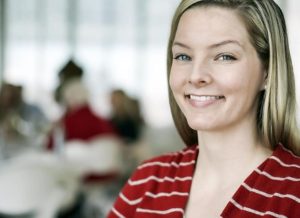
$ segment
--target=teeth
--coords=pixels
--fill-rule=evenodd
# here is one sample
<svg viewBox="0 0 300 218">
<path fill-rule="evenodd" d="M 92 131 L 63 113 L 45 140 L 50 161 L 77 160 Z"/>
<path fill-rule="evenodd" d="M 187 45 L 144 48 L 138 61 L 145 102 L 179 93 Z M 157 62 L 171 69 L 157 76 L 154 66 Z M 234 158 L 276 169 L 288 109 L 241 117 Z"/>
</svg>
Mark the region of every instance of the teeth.
<svg viewBox="0 0 300 218">
<path fill-rule="evenodd" d="M 212 100 L 217 100 L 222 98 L 222 96 L 200 96 L 190 95 L 190 99 L 193 100 L 199 101 L 202 102 Z"/>
</svg>

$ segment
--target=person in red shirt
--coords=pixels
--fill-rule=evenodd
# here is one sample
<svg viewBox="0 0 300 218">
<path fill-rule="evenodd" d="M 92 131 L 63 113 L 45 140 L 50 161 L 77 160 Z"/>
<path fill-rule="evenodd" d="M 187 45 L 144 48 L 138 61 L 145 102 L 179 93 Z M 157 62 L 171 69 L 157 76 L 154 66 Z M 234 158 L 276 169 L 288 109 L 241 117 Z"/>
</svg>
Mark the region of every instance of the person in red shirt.
<svg viewBox="0 0 300 218">
<path fill-rule="evenodd" d="M 65 112 L 59 121 L 55 124 L 48 140 L 47 149 L 64 155 L 73 154 L 72 148 L 68 150 L 68 146 L 80 146 L 82 149 L 82 145 L 86 146 L 86 150 L 98 143 L 99 148 L 97 151 L 100 152 L 101 144 L 110 144 L 115 147 L 121 147 L 121 142 L 117 133 L 116 132 L 114 127 L 111 122 L 93 111 L 88 101 L 88 92 L 81 79 L 72 79 L 65 83 L 62 89 L 62 95 L 61 99 L 65 105 Z M 104 171 L 93 172 L 93 168 L 91 171 L 86 173 L 82 178 L 85 183 L 96 182 L 101 182 L 117 178 L 120 174 L 119 169 Z M 117 149 L 107 150 L 108 145 L 103 145 L 103 152 L 108 151 L 115 151 Z M 108 152 L 106 157 L 113 160 L 114 155 L 110 156 Z M 101 159 L 100 153 L 97 162 L 100 163 Z M 91 150 L 92 154 L 95 151 L 97 150 Z M 83 155 L 81 161 L 85 159 Z M 121 160 L 115 160 L 116 163 Z M 88 157 L 85 158 L 92 160 Z M 64 145 L 64 148 L 60 147 Z M 67 154 L 63 153 L 67 151 Z"/>
<path fill-rule="evenodd" d="M 91 107 L 88 102 L 87 90 L 83 85 L 81 80 L 77 79 L 73 79 L 67 83 L 63 89 L 63 96 L 65 107 L 65 112 L 60 120 L 58 124 L 62 126 L 64 130 L 64 135 L 65 141 L 78 140 L 90 140 L 98 136 L 111 135 L 117 136 L 115 129 L 111 122 L 98 114 L 95 113 Z M 52 142 L 48 144 L 48 149 L 52 149 L 54 145 Z"/>
<path fill-rule="evenodd" d="M 79 186 L 76 201 L 70 207 L 59 212 L 58 217 L 71 217 L 72 214 L 77 215 L 84 212 L 88 213 L 100 196 L 103 201 L 109 201 L 109 197 L 104 190 L 108 188 L 110 184 L 118 184 L 123 173 L 122 168 L 123 161 L 122 148 L 123 144 L 113 125 L 110 121 L 94 111 L 89 102 L 89 96 L 87 88 L 81 78 L 71 78 L 64 82 L 63 86 L 60 87 L 60 102 L 65 108 L 63 115 L 53 126 L 47 146 L 48 151 L 52 152 L 60 158 L 62 166 L 66 166 L 66 173 L 70 170 L 75 174 Z"/>
<path fill-rule="evenodd" d="M 300 152 L 299 129 L 296 122 L 295 83 L 284 16 L 278 5 L 272 0 L 182 0 L 174 14 L 169 40 L 167 57 L 169 90 L 169 97 L 173 119 L 181 137 L 188 147 L 181 151 L 160 156 L 144 162 L 139 166 L 120 193 L 107 218 L 155 218 L 163 217 L 168 218 L 213 218 L 217 217 L 230 218 L 282 217 L 296 218 L 300 217 Z"/>
</svg>

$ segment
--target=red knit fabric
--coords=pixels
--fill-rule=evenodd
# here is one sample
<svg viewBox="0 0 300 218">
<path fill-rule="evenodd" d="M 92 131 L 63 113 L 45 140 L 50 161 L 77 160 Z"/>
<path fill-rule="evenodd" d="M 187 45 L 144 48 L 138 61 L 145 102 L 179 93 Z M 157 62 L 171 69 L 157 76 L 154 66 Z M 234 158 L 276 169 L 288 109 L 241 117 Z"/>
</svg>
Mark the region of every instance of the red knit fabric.
<svg viewBox="0 0 300 218">
<path fill-rule="evenodd" d="M 102 118 L 94 113 L 88 105 L 82 107 L 72 111 L 69 111 L 63 116 L 61 121 L 64 128 L 65 134 L 65 141 L 78 140 L 82 140 L 86 141 L 91 139 L 94 137 L 104 135 L 116 135 L 116 132 L 112 125 L 109 121 Z M 52 150 L 54 145 L 53 144 L 53 138 L 51 135 L 47 147 L 48 150 Z"/>
<path fill-rule="evenodd" d="M 96 136 L 101 135 L 110 134 L 114 133 L 114 130 L 112 126 L 108 121 L 104 119 L 99 116 L 95 115 L 91 109 L 87 105 L 75 111 L 71 111 L 64 116 L 63 121 L 64 124 L 66 129 L 66 141 L 72 140 L 75 139 L 88 140 Z"/>
<path fill-rule="evenodd" d="M 145 162 L 140 166 L 129 180 L 121 192 L 107 218 L 157 218 L 161 217 L 168 218 L 182 218 L 184 214 L 184 209 L 187 203 L 197 156 L 199 147 L 195 146 L 183 150 L 179 152 L 161 156 Z M 288 150 L 279 144 L 271 156 L 252 172 L 236 192 L 221 214 L 222 218 L 240 218 L 277 217 L 300 218 L 300 157 L 295 156 Z"/>
</svg>

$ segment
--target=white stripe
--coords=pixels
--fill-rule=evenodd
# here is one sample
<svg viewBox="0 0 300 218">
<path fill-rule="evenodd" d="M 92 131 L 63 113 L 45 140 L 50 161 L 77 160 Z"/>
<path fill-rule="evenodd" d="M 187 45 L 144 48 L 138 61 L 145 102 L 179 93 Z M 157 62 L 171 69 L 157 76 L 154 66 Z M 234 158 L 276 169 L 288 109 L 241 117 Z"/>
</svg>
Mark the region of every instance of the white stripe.
<svg viewBox="0 0 300 218">
<path fill-rule="evenodd" d="M 181 208 L 173 208 L 166 210 L 153 210 L 141 208 L 137 208 L 137 212 L 147 213 L 158 214 L 167 214 L 175 212 L 181 212 L 179 213 L 184 214 L 184 210 Z"/>
<path fill-rule="evenodd" d="M 297 202 L 298 203 L 300 203 L 300 198 L 297 197 L 293 195 L 289 194 L 284 194 L 276 193 L 270 194 L 256 189 L 252 188 L 246 184 L 244 183 L 241 185 L 244 186 L 248 191 L 253 192 L 266 197 L 270 198 L 275 196 L 281 198 L 288 198 Z"/>
<path fill-rule="evenodd" d="M 184 181 L 188 181 L 192 180 L 192 177 L 176 177 L 172 178 L 168 177 L 159 178 L 155 176 L 150 176 L 144 179 L 133 181 L 130 179 L 128 180 L 128 184 L 132 186 L 139 185 L 147 182 L 151 180 L 154 180 L 158 182 L 162 182 L 169 181 L 167 182 Z"/>
<path fill-rule="evenodd" d="M 186 166 L 193 165 L 195 162 L 195 160 L 193 160 L 189 162 L 182 162 L 178 164 L 179 163 L 173 162 L 168 163 L 160 162 L 151 162 L 143 164 L 142 165 L 137 168 L 140 169 L 147 167 L 153 166 L 170 167 L 172 166 L 178 168 L 181 166 Z"/>
<path fill-rule="evenodd" d="M 127 204 L 131 205 L 135 205 L 141 202 L 142 201 L 142 197 L 134 200 L 130 200 L 126 197 L 124 197 L 126 196 L 122 194 L 124 193 L 120 193 L 120 196 Z"/>
<path fill-rule="evenodd" d="M 281 144 L 279 144 L 282 148 L 284 150 L 289 153 L 295 158 L 300 159 L 300 157 L 296 155 L 290 150 Z"/>
<path fill-rule="evenodd" d="M 113 212 L 120 218 L 127 218 L 120 213 L 113 207 L 112 209 L 112 213 Z"/>
<path fill-rule="evenodd" d="M 270 159 L 272 159 L 278 162 L 281 166 L 286 167 L 293 168 L 291 167 L 298 168 L 300 169 L 300 165 L 294 164 L 287 164 L 283 162 L 283 161 L 278 158 L 274 156 L 271 156 Z"/>
<path fill-rule="evenodd" d="M 187 192 L 170 192 L 172 193 L 161 192 L 156 194 L 149 192 L 144 193 L 146 194 L 146 196 L 154 198 L 164 197 L 177 196 L 187 196 L 190 194 Z"/>
<path fill-rule="evenodd" d="M 287 218 L 287 216 L 279 214 L 269 211 L 267 211 L 263 212 L 259 211 L 246 207 L 242 206 L 234 200 L 232 198 L 230 202 L 236 207 L 241 210 L 249 212 L 260 216 L 269 215 L 270 215 L 277 218 Z"/>
<path fill-rule="evenodd" d="M 264 171 L 260 171 L 259 169 L 255 169 L 255 171 L 259 174 L 263 175 L 269 178 L 270 179 L 278 181 L 283 181 L 288 180 L 296 182 L 299 182 L 300 180 L 300 178 L 288 177 L 290 176 L 286 177 L 277 177 L 273 176 L 268 173 Z"/>
<path fill-rule="evenodd" d="M 189 149 L 187 150 L 175 152 L 172 152 L 168 154 L 163 155 L 165 156 L 175 155 L 182 154 L 182 155 L 189 154 L 193 154 L 198 150 L 198 146 L 193 150 Z"/>
</svg>

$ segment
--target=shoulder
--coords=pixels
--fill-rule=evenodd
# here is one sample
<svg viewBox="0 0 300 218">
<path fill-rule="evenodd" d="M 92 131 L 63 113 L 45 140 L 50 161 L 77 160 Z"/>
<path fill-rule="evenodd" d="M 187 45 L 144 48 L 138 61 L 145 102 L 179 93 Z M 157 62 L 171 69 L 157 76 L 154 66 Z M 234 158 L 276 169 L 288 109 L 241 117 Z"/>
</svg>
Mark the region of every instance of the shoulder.
<svg viewBox="0 0 300 218">
<path fill-rule="evenodd" d="M 181 150 L 177 152 L 173 152 L 158 156 L 145 161 L 140 165 L 138 166 L 136 170 L 132 176 L 127 182 L 132 185 L 139 184 L 143 182 L 148 183 L 154 180 L 158 181 L 162 181 L 165 179 L 178 177 L 182 178 L 185 177 L 189 177 L 192 175 L 197 154 L 198 154 L 198 146 L 193 146 Z"/>
<path fill-rule="evenodd" d="M 296 185 L 300 185 L 300 157 L 296 155 L 290 150 L 281 144 L 279 144 L 273 153 L 269 158 L 265 165 L 261 167 L 262 169 L 261 174 L 273 181 L 283 182 L 285 183 L 292 182 Z"/>
<path fill-rule="evenodd" d="M 156 170 L 164 168 L 173 167 L 177 168 L 181 166 L 183 166 L 190 165 L 194 163 L 198 153 L 198 146 L 190 146 L 192 147 L 188 147 L 176 152 L 172 152 L 161 155 L 147 160 L 142 163 L 137 169 L 137 170 L 146 171 L 156 169 Z"/>
<path fill-rule="evenodd" d="M 274 152 L 272 156 L 271 155 L 270 160 L 272 160 L 272 164 L 280 170 L 280 172 L 286 175 L 297 173 L 294 175 L 300 175 L 300 156 L 299 156 L 295 154 L 290 150 L 283 145 L 281 144 L 279 144 L 277 148 Z M 300 183 L 300 178 L 299 181 Z"/>
<path fill-rule="evenodd" d="M 133 217 L 137 208 L 146 202 L 153 202 L 150 204 L 155 205 L 160 204 L 157 196 L 166 195 L 173 195 L 170 193 L 184 193 L 183 197 L 186 197 L 192 180 L 195 162 L 198 152 L 198 146 L 192 146 L 176 152 L 169 153 L 155 157 L 145 161 L 138 167 L 120 193 L 113 207 L 109 217 L 114 217 L 113 214 L 121 214 L 125 217 Z"/>
<path fill-rule="evenodd" d="M 300 217 L 300 157 L 297 156 L 284 146 L 279 144 L 274 151 L 272 155 L 261 164 L 242 184 L 238 192 L 233 197 L 226 211 L 227 214 L 232 214 L 234 211 L 239 214 L 239 217 L 249 216 L 249 213 L 256 217 L 254 214 L 264 217 L 270 215 L 274 215 L 271 217 L 285 217 L 296 218 Z"/>
<path fill-rule="evenodd" d="M 296 206 L 299 210 L 300 206 L 300 157 L 296 155 L 291 151 L 280 143 L 273 153 L 264 166 L 257 170 L 257 172 L 260 176 L 261 182 L 265 185 L 260 188 L 270 195 L 271 193 L 273 197 L 275 196 L 277 201 L 284 202 L 288 202 L 287 206 L 291 207 Z M 267 186 L 264 184 L 268 184 Z"/>
</svg>

